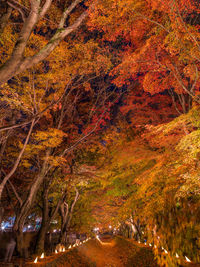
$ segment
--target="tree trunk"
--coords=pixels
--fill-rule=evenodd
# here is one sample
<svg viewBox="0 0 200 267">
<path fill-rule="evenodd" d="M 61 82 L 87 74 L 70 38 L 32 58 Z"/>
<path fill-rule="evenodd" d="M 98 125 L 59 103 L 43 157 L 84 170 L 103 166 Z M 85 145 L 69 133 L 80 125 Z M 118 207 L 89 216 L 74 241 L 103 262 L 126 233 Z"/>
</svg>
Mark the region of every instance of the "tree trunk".
<svg viewBox="0 0 200 267">
<path fill-rule="evenodd" d="M 50 225 L 50 222 L 54 219 L 57 214 L 60 207 L 65 200 L 66 196 L 66 188 L 64 191 L 61 198 L 58 200 L 57 204 L 54 209 L 54 211 L 50 212 L 48 198 L 48 194 L 51 182 L 46 185 L 44 182 L 43 201 L 42 218 L 42 222 L 40 230 L 38 235 L 36 247 L 36 253 L 42 253 L 44 250 L 45 240 L 45 236 L 48 229 Z"/>
<path fill-rule="evenodd" d="M 47 170 L 48 162 L 48 157 L 50 153 L 50 149 L 49 149 L 46 154 L 46 159 L 44 160 L 41 172 L 37 177 L 32 187 L 31 188 L 27 197 L 23 203 L 22 206 L 18 212 L 17 211 L 16 218 L 14 224 L 13 229 L 20 237 L 18 241 L 16 241 L 20 243 L 16 245 L 19 247 L 19 253 L 23 253 L 21 251 L 21 242 L 23 243 L 23 239 L 22 237 L 22 241 L 20 240 L 21 236 L 20 235 L 23 229 L 24 224 L 30 210 L 32 206 L 39 188 L 45 176 Z"/>
<path fill-rule="evenodd" d="M 23 257 L 24 239 L 23 238 L 23 224 L 20 224 L 17 231 L 14 230 L 16 234 L 16 247 L 18 254 L 19 252 L 20 257 Z"/>
<path fill-rule="evenodd" d="M 39 232 L 37 241 L 36 245 L 36 249 L 35 250 L 36 254 L 40 254 L 44 252 L 45 240 L 45 238 L 49 224 L 49 222 L 44 221 L 44 223 L 43 221 Z"/>
<path fill-rule="evenodd" d="M 64 202 L 60 207 L 61 221 L 61 228 L 60 243 L 65 244 L 66 242 L 67 231 L 68 231 L 70 224 L 72 218 L 73 212 L 75 205 L 79 198 L 79 193 L 77 189 L 78 188 L 75 188 L 76 192 L 76 194 L 73 202 L 71 206 L 70 210 L 69 212 L 69 207 L 67 203 Z"/>
<path fill-rule="evenodd" d="M 45 187 L 45 181 L 44 183 L 43 200 L 42 218 L 42 222 L 41 227 L 38 234 L 36 246 L 36 250 L 35 248 L 37 254 L 44 252 L 45 238 L 46 233 L 50 223 L 49 212 L 48 197 L 49 185 Z"/>
</svg>

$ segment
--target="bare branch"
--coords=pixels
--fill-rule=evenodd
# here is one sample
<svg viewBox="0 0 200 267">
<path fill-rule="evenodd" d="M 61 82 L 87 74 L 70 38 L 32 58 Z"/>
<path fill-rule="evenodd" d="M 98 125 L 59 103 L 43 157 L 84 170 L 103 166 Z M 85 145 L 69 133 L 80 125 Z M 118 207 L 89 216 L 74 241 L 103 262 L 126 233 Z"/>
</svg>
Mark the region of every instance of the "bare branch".
<svg viewBox="0 0 200 267">
<path fill-rule="evenodd" d="M 18 201 L 20 205 L 20 207 L 21 207 L 23 203 L 22 200 L 16 190 L 14 186 L 10 180 L 8 180 L 8 182 L 10 185 Z"/>
<path fill-rule="evenodd" d="M 25 22 L 26 17 L 23 10 L 22 9 L 22 8 L 18 7 L 20 6 L 17 6 L 11 2 L 9 1 L 7 2 L 9 6 L 15 9 L 21 14 L 23 22 Z"/>
<path fill-rule="evenodd" d="M 52 2 L 52 0 L 46 0 L 44 5 L 43 6 L 41 11 L 40 12 L 40 18 L 44 16 L 50 7 Z"/>
<path fill-rule="evenodd" d="M 62 29 L 64 26 L 66 20 L 69 15 L 73 10 L 81 1 L 82 0 L 75 0 L 69 7 L 65 9 L 62 15 L 59 25 L 58 29 Z"/>
</svg>

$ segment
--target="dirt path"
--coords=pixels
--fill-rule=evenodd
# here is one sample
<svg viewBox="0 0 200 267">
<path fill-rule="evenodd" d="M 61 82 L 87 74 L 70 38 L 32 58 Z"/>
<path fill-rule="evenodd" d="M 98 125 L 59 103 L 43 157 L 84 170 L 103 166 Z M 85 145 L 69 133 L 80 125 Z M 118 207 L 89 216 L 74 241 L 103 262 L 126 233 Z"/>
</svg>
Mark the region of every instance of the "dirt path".
<svg viewBox="0 0 200 267">
<path fill-rule="evenodd" d="M 86 256 L 90 262 L 94 263 L 93 267 L 94 266 L 99 267 L 136 267 L 140 266 L 145 267 L 154 267 L 158 266 L 155 261 L 151 250 L 147 248 L 138 247 L 131 243 L 119 238 L 113 239 L 101 239 L 101 241 L 95 240 L 88 242 L 86 246 L 79 247 L 78 252 L 82 255 Z"/>
</svg>

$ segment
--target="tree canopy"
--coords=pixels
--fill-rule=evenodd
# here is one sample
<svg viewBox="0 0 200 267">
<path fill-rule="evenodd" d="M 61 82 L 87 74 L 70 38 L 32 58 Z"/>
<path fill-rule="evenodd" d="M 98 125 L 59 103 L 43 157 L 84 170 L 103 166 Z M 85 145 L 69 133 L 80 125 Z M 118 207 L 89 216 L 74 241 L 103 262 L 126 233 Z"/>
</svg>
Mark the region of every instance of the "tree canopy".
<svg viewBox="0 0 200 267">
<path fill-rule="evenodd" d="M 200 204 L 199 158 L 200 154 L 200 91 L 200 5 L 198 0 L 88 0 L 46 1 L 26 0 L 3 0 L 0 10 L 0 111 L 0 144 L 1 177 L 0 186 L 0 222 L 4 221 L 9 216 L 15 217 L 13 229 L 17 234 L 18 251 L 22 254 L 23 242 L 23 230 L 32 215 L 42 218 L 36 246 L 37 252 L 44 250 L 45 234 L 52 228 L 52 221 L 56 220 L 61 231 L 60 242 L 66 242 L 66 235 L 71 231 L 91 233 L 96 224 L 104 230 L 110 225 L 123 233 L 127 231 L 132 233 L 133 226 L 137 227 L 140 238 L 154 244 L 154 252 L 160 265 L 178 266 L 181 257 L 187 256 L 195 262 L 199 262 Z M 161 246 L 167 250 L 168 254 L 160 253 Z"/>
</svg>

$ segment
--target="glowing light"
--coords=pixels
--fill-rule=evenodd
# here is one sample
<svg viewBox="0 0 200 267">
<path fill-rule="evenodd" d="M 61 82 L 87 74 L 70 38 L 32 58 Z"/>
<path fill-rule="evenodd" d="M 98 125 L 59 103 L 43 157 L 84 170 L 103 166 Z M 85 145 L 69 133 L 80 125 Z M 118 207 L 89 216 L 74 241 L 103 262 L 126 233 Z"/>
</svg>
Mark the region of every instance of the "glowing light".
<svg viewBox="0 0 200 267">
<path fill-rule="evenodd" d="M 65 248 L 63 248 L 62 252 L 65 252 Z"/>
<path fill-rule="evenodd" d="M 38 257 L 36 257 L 36 260 L 35 258 L 34 263 L 37 263 L 38 261 Z"/>
<path fill-rule="evenodd" d="M 150 248 L 152 245 L 150 242 L 149 244 Z"/>
<path fill-rule="evenodd" d="M 142 233 L 143 234 L 144 234 L 143 230 Z"/>
<path fill-rule="evenodd" d="M 102 242 L 99 237 L 100 236 L 96 235 L 96 239 L 100 242 L 101 245 L 111 245 L 111 243 L 106 242 Z"/>
<path fill-rule="evenodd" d="M 109 229 L 113 228 L 111 227 L 113 226 L 109 225 Z"/>
<path fill-rule="evenodd" d="M 56 249 L 55 251 L 56 255 L 58 252 Z"/>
<path fill-rule="evenodd" d="M 165 254 L 168 254 L 168 252 L 165 248 L 164 250 Z"/>
<path fill-rule="evenodd" d="M 71 249 L 71 245 L 67 248 L 70 249 Z"/>
<path fill-rule="evenodd" d="M 44 258 L 44 253 L 42 253 L 40 258 Z"/>
<path fill-rule="evenodd" d="M 163 246 L 162 249 L 163 250 L 164 250 Z"/>
<path fill-rule="evenodd" d="M 144 244 L 147 245 L 146 241 Z"/>
<path fill-rule="evenodd" d="M 176 258 L 179 258 L 179 256 L 176 252 Z"/>
<path fill-rule="evenodd" d="M 155 246 L 154 244 L 154 248 L 157 248 L 156 244 Z"/>
<path fill-rule="evenodd" d="M 191 262 L 191 260 L 185 256 L 185 258 L 187 262 Z"/>
<path fill-rule="evenodd" d="M 75 244 L 72 246 L 75 247 L 77 245 Z"/>
<path fill-rule="evenodd" d="M 59 250 L 59 252 L 62 252 L 62 247 L 60 247 Z"/>
<path fill-rule="evenodd" d="M 142 242 L 138 241 L 139 244 Z"/>
</svg>

